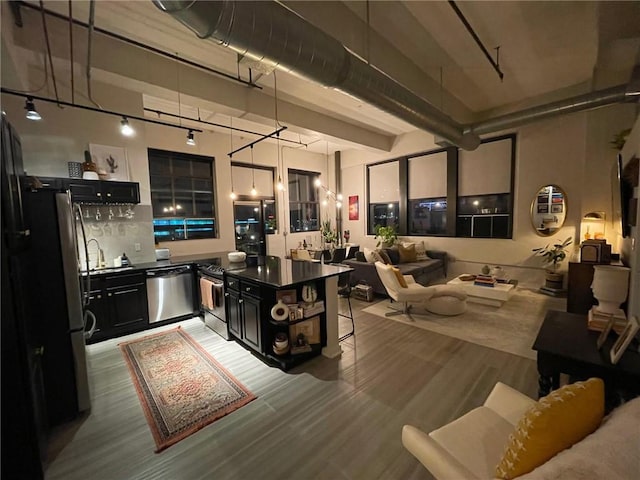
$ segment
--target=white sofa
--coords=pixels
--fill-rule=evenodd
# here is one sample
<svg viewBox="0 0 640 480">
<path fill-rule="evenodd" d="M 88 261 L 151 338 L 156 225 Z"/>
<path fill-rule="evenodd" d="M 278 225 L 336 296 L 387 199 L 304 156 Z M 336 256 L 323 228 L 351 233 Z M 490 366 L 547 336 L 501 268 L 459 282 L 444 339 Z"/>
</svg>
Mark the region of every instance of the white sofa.
<svg viewBox="0 0 640 480">
<path fill-rule="evenodd" d="M 452 422 L 427 434 L 413 426 L 405 425 L 402 432 L 402 444 L 439 480 L 495 479 L 495 468 L 502 456 L 509 437 L 521 417 L 535 401 L 504 384 L 498 382 L 484 404 Z M 529 473 L 517 478 L 524 480 L 559 479 L 591 479 L 595 478 L 640 479 L 640 398 L 636 398 L 613 411 L 602 423 L 596 431 Z"/>
</svg>

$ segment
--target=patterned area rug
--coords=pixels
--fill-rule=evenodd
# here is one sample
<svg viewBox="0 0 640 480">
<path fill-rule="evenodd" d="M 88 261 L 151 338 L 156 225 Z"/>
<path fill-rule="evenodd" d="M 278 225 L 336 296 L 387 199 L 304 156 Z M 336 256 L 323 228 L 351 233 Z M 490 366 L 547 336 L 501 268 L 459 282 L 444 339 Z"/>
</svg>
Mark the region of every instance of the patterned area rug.
<svg viewBox="0 0 640 480">
<path fill-rule="evenodd" d="M 412 314 L 414 322 L 404 315 L 384 317 L 389 310 L 389 300 L 384 300 L 364 309 L 363 311 L 411 326 L 449 336 L 498 350 L 535 360 L 536 352 L 531 349 L 547 310 L 566 310 L 566 299 L 547 296 L 518 286 L 512 297 L 499 308 L 471 302 L 467 302 L 467 311 L 460 316 L 441 316 L 428 312 L 419 304 L 414 304 Z"/>
<path fill-rule="evenodd" d="M 178 328 L 124 343 L 119 345 L 124 356 L 157 446 L 156 453 L 161 451 L 216 420 L 245 405 L 256 398 L 212 357 L 193 338 Z"/>
</svg>

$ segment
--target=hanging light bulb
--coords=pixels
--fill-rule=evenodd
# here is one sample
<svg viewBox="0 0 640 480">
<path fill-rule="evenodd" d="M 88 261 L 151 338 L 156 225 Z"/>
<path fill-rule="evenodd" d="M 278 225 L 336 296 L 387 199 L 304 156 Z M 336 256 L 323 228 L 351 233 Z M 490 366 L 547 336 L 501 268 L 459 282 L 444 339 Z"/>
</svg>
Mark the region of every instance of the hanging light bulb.
<svg viewBox="0 0 640 480">
<path fill-rule="evenodd" d="M 124 117 L 123 115 L 121 122 L 121 133 L 124 135 L 129 137 L 134 135 L 135 131 L 134 130 L 129 124 L 128 120 L 125 115 Z"/>
<path fill-rule="evenodd" d="M 35 107 L 34 102 L 32 97 L 27 97 L 26 101 L 25 102 L 25 110 L 27 110 L 26 117 L 26 118 L 30 120 L 37 121 L 42 119 L 41 115 L 38 113 Z"/>
<path fill-rule="evenodd" d="M 196 144 L 194 137 L 194 132 L 191 130 L 189 130 L 187 137 L 187 139 L 186 144 L 190 146 L 195 146 Z"/>
<path fill-rule="evenodd" d="M 343 199 L 343 195 L 339 193 L 336 197 L 338 201 L 342 201 Z"/>
<path fill-rule="evenodd" d="M 278 176 L 278 178 L 277 187 L 278 191 L 284 191 L 284 185 L 280 176 Z"/>
<path fill-rule="evenodd" d="M 251 145 L 250 149 L 251 155 L 252 175 L 252 188 L 249 194 L 253 197 L 257 196 L 257 191 L 255 187 L 255 171 L 254 166 L 253 149 L 253 145 Z"/>
<path fill-rule="evenodd" d="M 237 194 L 232 190 L 230 194 L 230 198 L 233 200 L 236 200 L 237 198 Z"/>
<path fill-rule="evenodd" d="M 336 203 L 336 208 L 338 208 L 338 209 L 342 207 L 342 202 L 338 201 Z"/>
<path fill-rule="evenodd" d="M 316 178 L 314 182 L 315 186 L 317 187 L 321 187 L 322 185 L 322 183 L 319 177 L 316 177 Z"/>
<path fill-rule="evenodd" d="M 327 206 L 328 202 L 325 198 L 322 202 L 323 207 L 324 206 Z"/>
</svg>

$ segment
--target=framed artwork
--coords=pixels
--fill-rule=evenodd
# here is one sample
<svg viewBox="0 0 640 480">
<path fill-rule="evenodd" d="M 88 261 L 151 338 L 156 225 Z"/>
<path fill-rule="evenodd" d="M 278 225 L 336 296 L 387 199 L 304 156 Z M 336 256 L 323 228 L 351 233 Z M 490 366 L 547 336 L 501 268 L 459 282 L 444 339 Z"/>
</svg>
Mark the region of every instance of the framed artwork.
<svg viewBox="0 0 640 480">
<path fill-rule="evenodd" d="M 551 213 L 562 213 L 563 211 L 563 204 L 552 204 L 551 207 Z"/>
<path fill-rule="evenodd" d="M 597 349 L 600 350 L 605 342 L 609 334 L 612 329 L 615 322 L 615 319 L 613 314 L 611 314 L 604 329 L 602 331 L 597 340 Z"/>
<path fill-rule="evenodd" d="M 276 291 L 276 300 L 282 300 L 286 304 L 296 304 L 297 300 L 296 289 L 290 289 L 288 290 L 282 290 Z"/>
<path fill-rule="evenodd" d="M 89 149 L 92 159 L 96 166 L 97 172 L 102 178 L 106 178 L 110 180 L 129 181 L 128 164 L 127 165 L 126 149 L 122 147 L 101 145 L 95 144 L 90 144 Z"/>
<path fill-rule="evenodd" d="M 626 326 L 614 344 L 610 351 L 611 364 L 615 364 L 619 361 L 627 347 L 640 329 L 640 324 L 638 318 L 634 316 L 631 316 Z"/>
<path fill-rule="evenodd" d="M 537 209 L 537 213 L 549 213 L 549 205 L 547 204 L 542 204 L 544 205 L 538 204 Z"/>
<path fill-rule="evenodd" d="M 302 321 L 289 326 L 289 337 L 293 342 L 297 337 L 301 332 L 307 340 L 309 344 L 317 344 L 321 342 L 320 327 L 320 316 L 314 316 L 307 320 Z"/>
<path fill-rule="evenodd" d="M 355 196 L 349 196 L 349 220 L 359 220 L 359 199 L 357 195 Z"/>
</svg>

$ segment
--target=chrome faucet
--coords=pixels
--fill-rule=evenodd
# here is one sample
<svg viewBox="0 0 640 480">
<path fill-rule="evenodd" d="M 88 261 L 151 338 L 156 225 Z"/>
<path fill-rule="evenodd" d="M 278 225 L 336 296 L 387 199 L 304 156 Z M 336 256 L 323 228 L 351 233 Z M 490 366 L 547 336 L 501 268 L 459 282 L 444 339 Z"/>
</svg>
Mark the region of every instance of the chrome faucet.
<svg viewBox="0 0 640 480">
<path fill-rule="evenodd" d="M 101 248 L 99 243 L 96 238 L 91 238 L 87 243 L 87 249 L 89 244 L 93 241 L 96 243 L 97 247 L 97 252 L 98 256 L 96 264 L 97 269 L 106 267 L 106 263 L 103 250 Z"/>
</svg>

